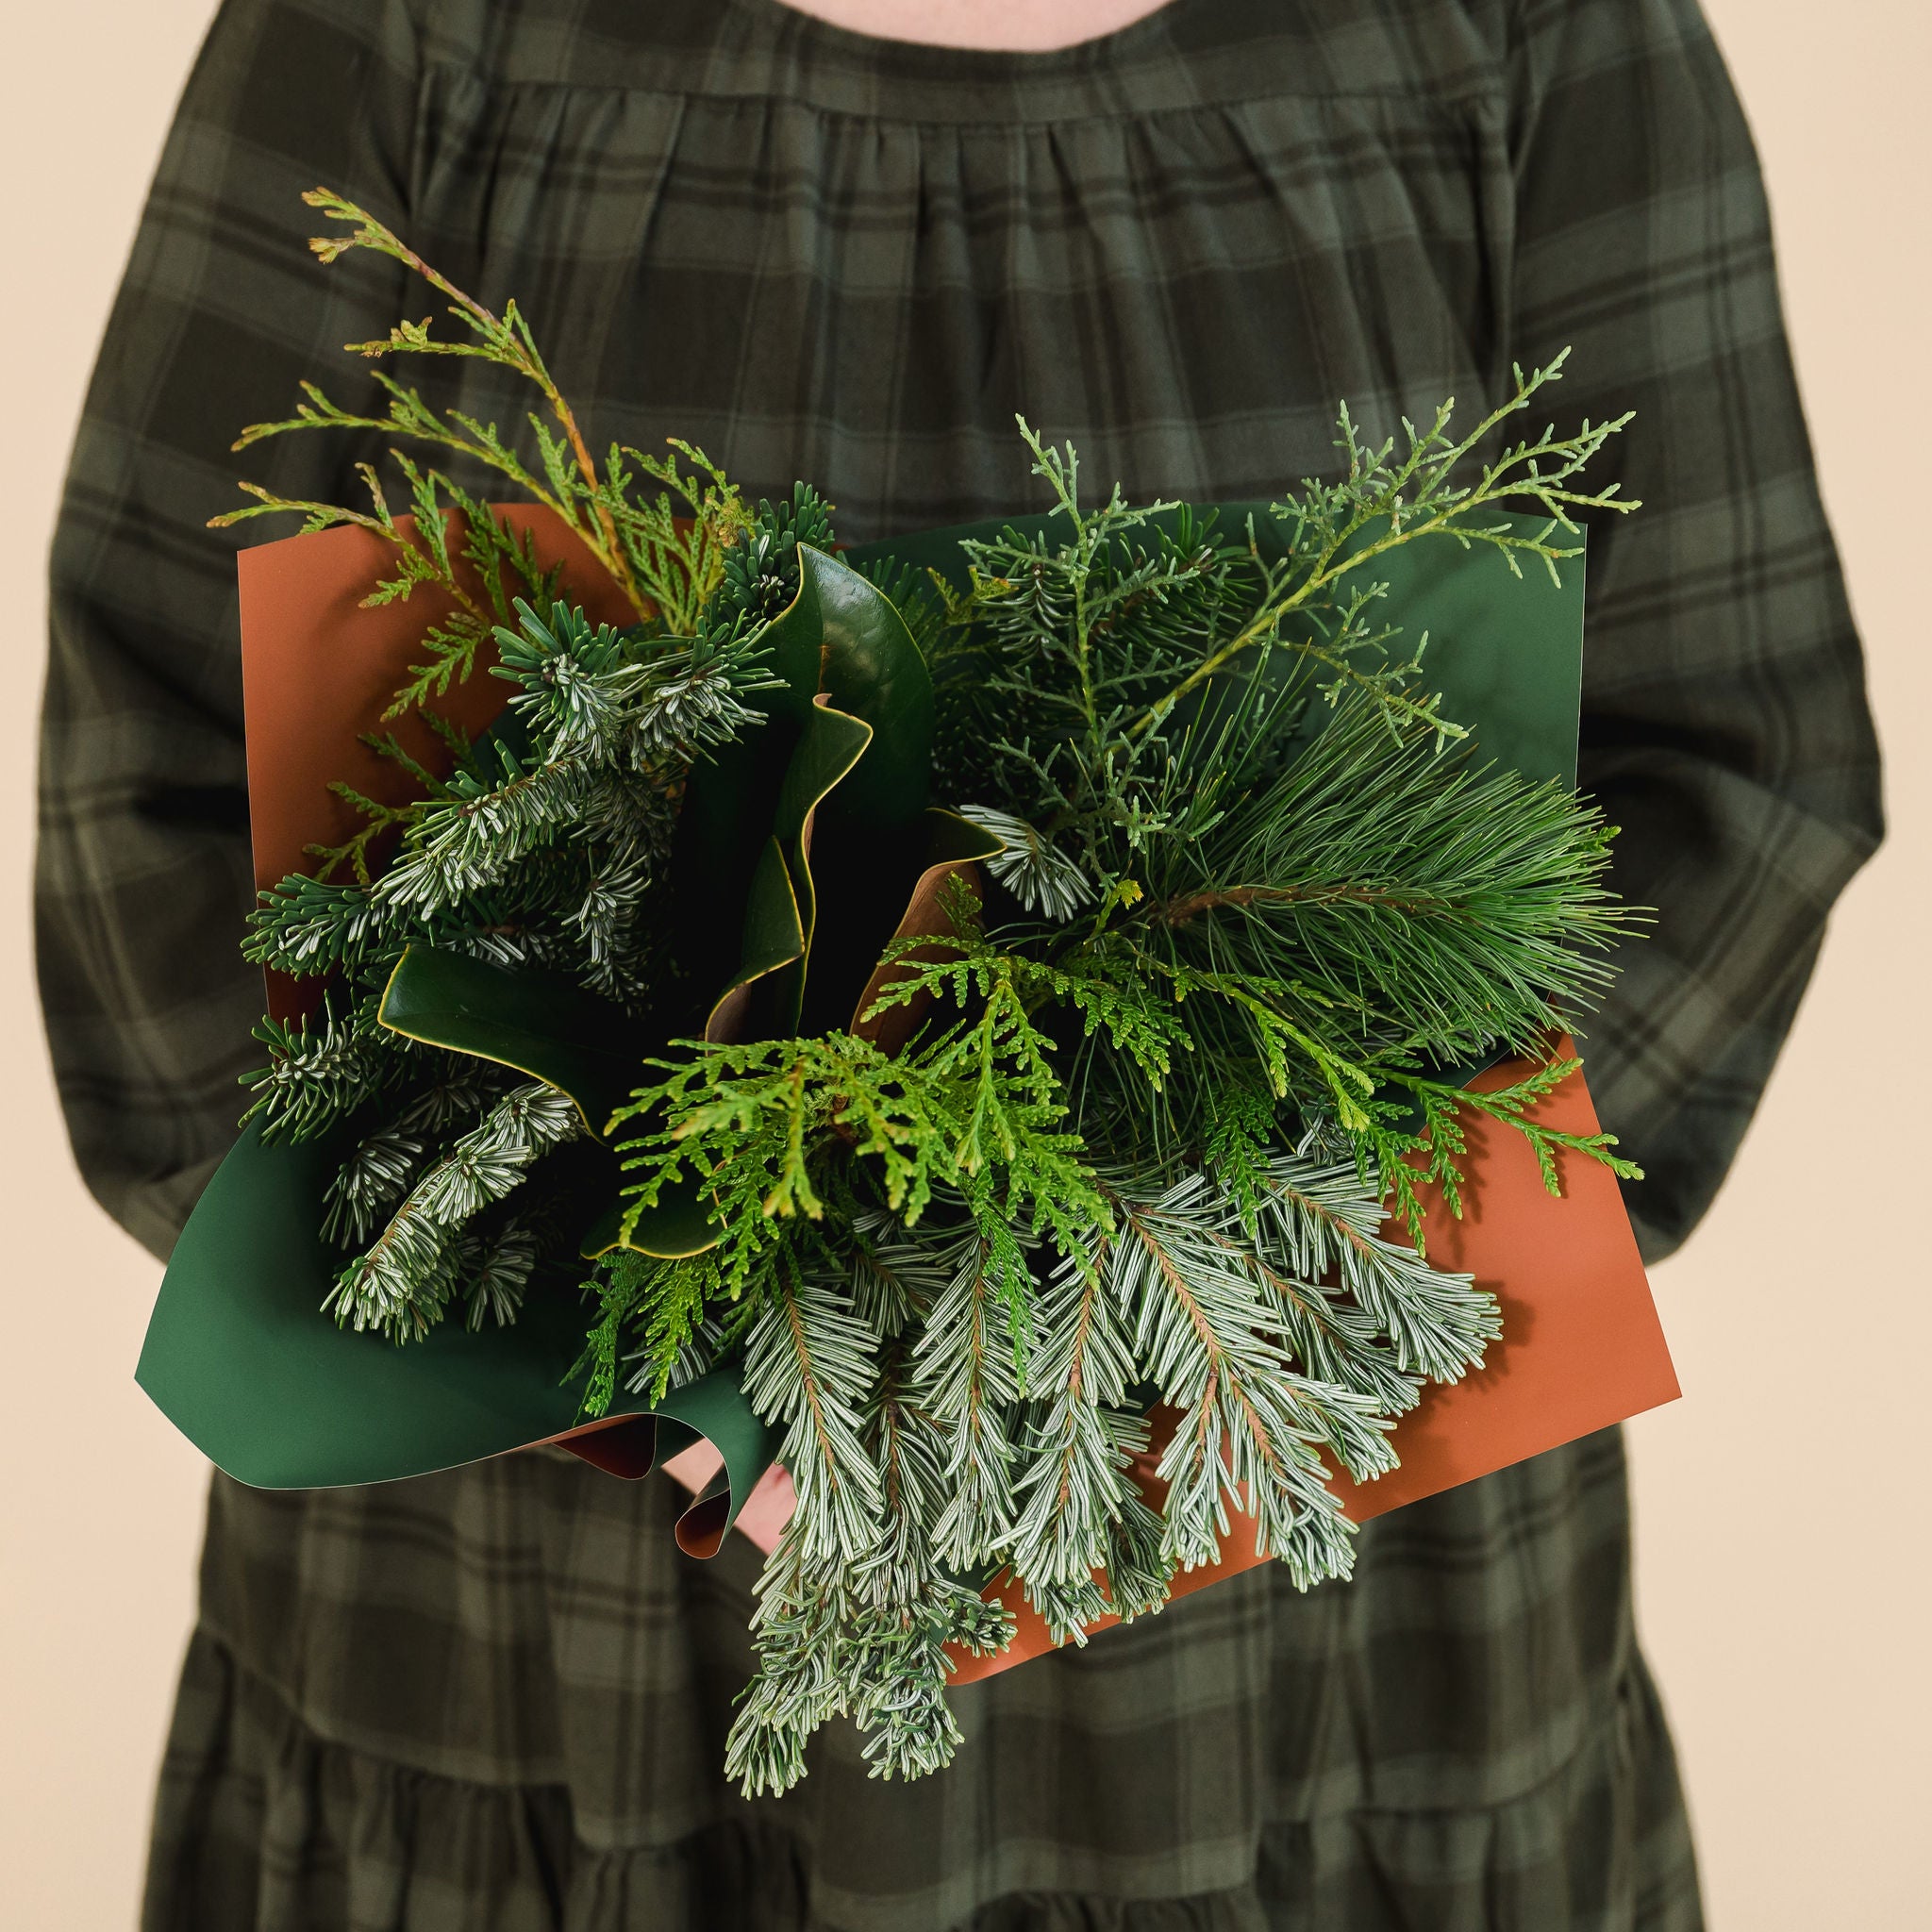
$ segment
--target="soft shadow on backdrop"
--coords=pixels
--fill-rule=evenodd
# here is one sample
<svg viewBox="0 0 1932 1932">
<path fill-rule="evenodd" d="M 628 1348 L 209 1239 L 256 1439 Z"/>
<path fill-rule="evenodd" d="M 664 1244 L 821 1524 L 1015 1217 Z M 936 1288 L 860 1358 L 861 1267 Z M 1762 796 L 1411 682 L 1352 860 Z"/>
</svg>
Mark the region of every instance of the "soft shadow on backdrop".
<svg viewBox="0 0 1932 1932">
<path fill-rule="evenodd" d="M 1714 1932 L 1797 1932 L 1924 1924 L 1920 1853 L 1932 1713 L 1923 1604 L 1931 1582 L 1917 1416 L 1932 1336 L 1925 1258 L 1907 1246 L 1916 1216 L 1880 1179 L 1918 1168 L 1886 1153 L 1923 1128 L 1922 1052 L 1895 1017 L 1917 1014 L 1932 931 L 1932 761 L 1907 736 L 1932 710 L 1918 558 L 1924 557 L 1914 409 L 1932 300 L 1924 211 L 1932 150 L 1920 81 L 1932 67 L 1932 20 L 1918 0 L 1707 0 L 1762 148 L 1778 230 L 1792 337 L 1890 758 L 1890 842 L 1844 898 L 1798 1025 L 1730 1183 L 1691 1244 L 1655 1276 L 1688 1398 L 1633 1425 L 1640 1618 L 1684 1758 Z M 44 648 L 42 558 L 78 401 L 158 145 L 211 0 L 67 0 L 13 18 L 0 168 L 12 192 L 9 297 L 0 311 L 9 391 L 0 484 L 13 591 L 0 756 L 5 930 L 0 995 L 10 1063 L 0 1109 L 6 1296 L 0 1362 L 0 1919 L 34 1932 L 88 1932 L 132 1924 L 155 1762 L 191 1612 L 204 1466 L 135 1390 L 130 1374 L 158 1272 L 87 1199 L 67 1156 L 34 1008 L 26 917 L 34 716 Z"/>
</svg>

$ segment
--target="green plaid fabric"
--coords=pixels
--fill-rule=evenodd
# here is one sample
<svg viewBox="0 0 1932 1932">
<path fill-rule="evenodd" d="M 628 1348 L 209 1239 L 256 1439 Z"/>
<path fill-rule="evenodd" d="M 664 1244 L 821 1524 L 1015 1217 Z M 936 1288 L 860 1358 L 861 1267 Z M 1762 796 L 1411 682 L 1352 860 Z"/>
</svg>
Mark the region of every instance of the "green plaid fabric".
<svg viewBox="0 0 1932 1932">
<path fill-rule="evenodd" d="M 1601 1109 L 1650 1172 L 1630 1203 L 1653 1256 L 1682 1239 L 1722 1179 L 1807 978 L 1830 902 L 1879 836 L 1875 756 L 1852 633 L 1781 332 L 1766 213 L 1749 138 L 1693 0 L 1179 0 L 1128 30 L 1062 55 L 962 55 L 875 42 L 747 0 L 226 0 L 168 142 L 80 429 L 58 544 L 44 760 L 41 943 L 46 1018 L 79 1161 L 104 1205 L 160 1254 L 231 1135 L 259 988 L 234 950 L 250 889 L 231 542 L 204 529 L 243 469 L 294 494 L 340 496 L 358 450 L 317 437 L 229 456 L 239 425 L 285 412 L 299 375 L 342 371 L 338 349 L 428 305 L 380 264 L 312 266 L 298 192 L 321 180 L 365 199 L 489 300 L 516 292 L 602 438 L 698 440 L 757 492 L 819 481 L 855 539 L 1031 503 L 1012 413 L 1079 442 L 1090 477 L 1147 495 L 1259 497 L 1328 464 L 1334 401 L 1384 428 L 1454 392 L 1474 409 L 1523 361 L 1574 344 L 1562 413 L 1640 412 L 1613 457 L 1646 512 L 1593 533 L 1582 772 L 1624 830 L 1618 883 L 1659 913 L 1588 1044 Z M 869 1781 L 847 1736 L 822 1738 L 812 1777 L 784 1802 L 742 1804 L 718 1774 L 757 1559 L 741 1542 L 707 1566 L 675 1555 L 664 1482 L 625 1486 L 548 1451 L 381 1489 L 266 1495 L 216 1480 L 196 1634 L 161 1784 L 146 1921 L 151 1932 L 806 1926 L 884 1932 L 1692 1928 L 1700 1907 L 1668 1739 L 1632 1634 L 1623 1457 L 1613 1432 L 1370 1524 L 1356 1581 L 1301 1597 L 1270 1570 L 1231 1580 L 1150 1622 L 958 1693 L 967 1741 L 951 1774 L 906 1788 Z M 437 391 L 487 414 L 515 400 L 474 378 Z"/>
</svg>

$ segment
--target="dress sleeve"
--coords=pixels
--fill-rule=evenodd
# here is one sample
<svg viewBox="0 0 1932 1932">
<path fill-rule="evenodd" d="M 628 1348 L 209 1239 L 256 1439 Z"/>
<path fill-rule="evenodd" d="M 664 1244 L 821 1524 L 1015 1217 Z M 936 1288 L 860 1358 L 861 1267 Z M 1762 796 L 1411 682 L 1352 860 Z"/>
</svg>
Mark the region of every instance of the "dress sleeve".
<svg viewBox="0 0 1932 1932">
<path fill-rule="evenodd" d="M 288 437 L 236 458 L 228 446 L 246 423 L 290 415 L 301 375 L 327 375 L 332 393 L 359 400 L 366 379 L 341 345 L 387 332 L 401 301 L 401 270 L 358 253 L 325 271 L 306 250 L 317 219 L 298 197 L 316 184 L 340 189 L 393 222 L 407 217 L 416 82 L 415 31 L 395 0 L 225 0 L 203 46 L 166 142 L 84 406 L 52 552 L 50 661 L 42 728 L 36 924 L 41 991 L 57 1080 L 78 1164 L 91 1190 L 115 1218 L 156 1254 L 165 1254 L 208 1174 L 233 1140 L 261 985 L 236 950 L 252 894 L 233 560 L 239 543 L 291 532 L 265 525 L 212 533 L 207 519 L 238 504 L 242 474 L 296 496 L 348 502 L 358 449 L 341 437 Z"/>
<path fill-rule="evenodd" d="M 1624 947 L 1619 981 L 1587 1042 L 1592 1088 L 1605 1120 L 1647 1174 L 1627 1194 L 1646 1256 L 1657 1258 L 1683 1241 L 1713 1198 L 1753 1114 L 1814 964 L 1830 905 L 1882 836 L 1877 758 L 1858 646 L 1819 492 L 1781 315 L 1766 201 L 1750 133 L 1696 0 L 1525 0 L 1511 53 L 1516 222 L 1511 350 L 1526 365 L 1572 346 L 1570 372 L 1550 396 L 1560 420 L 1637 412 L 1606 462 L 1643 509 L 1591 526 L 1580 776 L 1622 831 L 1615 862 L 1619 891 L 1657 914 L 1649 935 Z"/>
</svg>

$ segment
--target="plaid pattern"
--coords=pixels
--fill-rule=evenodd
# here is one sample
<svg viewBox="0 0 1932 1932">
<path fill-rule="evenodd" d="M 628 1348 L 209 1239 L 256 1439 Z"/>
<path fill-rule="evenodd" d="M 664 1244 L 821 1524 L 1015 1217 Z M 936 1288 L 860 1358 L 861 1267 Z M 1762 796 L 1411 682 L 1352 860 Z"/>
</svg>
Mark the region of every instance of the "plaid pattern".
<svg viewBox="0 0 1932 1932">
<path fill-rule="evenodd" d="M 1659 912 L 1589 1045 L 1600 1108 L 1651 1173 L 1631 1202 L 1652 1255 L 1682 1239 L 1722 1179 L 1807 978 L 1829 904 L 1879 835 L 1874 753 L 1852 634 L 1781 333 L 1765 208 L 1748 137 L 1693 0 L 1180 0 L 1127 31 L 1059 56 L 968 56 L 879 43 L 745 0 L 226 0 L 169 142 L 90 397 L 58 542 L 44 764 L 41 945 L 47 1022 L 80 1164 L 107 1208 L 160 1253 L 231 1136 L 258 987 L 234 952 L 249 882 L 231 548 L 202 523 L 233 501 L 235 428 L 285 410 L 301 374 L 357 392 L 337 348 L 428 306 L 382 263 L 309 264 L 298 191 L 322 180 L 366 200 L 487 299 L 516 291 L 597 432 L 641 444 L 691 435 L 758 492 L 820 481 L 855 539 L 1031 502 L 1011 414 L 1079 442 L 1089 475 L 1141 494 L 1257 497 L 1326 464 L 1333 401 L 1385 427 L 1453 392 L 1474 408 L 1522 361 L 1575 345 L 1563 415 L 1640 411 L 1613 458 L 1647 512 L 1594 533 L 1582 770 L 1618 824 L 1621 887 Z M 1613 1432 L 1369 1525 L 1357 1581 L 1300 1598 L 1270 1570 L 1222 1584 L 1152 1622 L 958 1693 L 967 1742 L 951 1774 L 906 1788 L 869 1782 L 845 1736 L 821 1739 L 813 1776 L 786 1801 L 744 1806 L 718 1777 L 730 1696 L 745 1674 L 751 1551 L 693 1566 L 674 1552 L 665 1485 L 624 1486 L 545 1452 L 384 1489 L 271 1496 L 215 1482 L 197 1634 L 162 1783 L 146 1924 L 161 1928 L 838 1927 L 858 1932 L 1305 1927 L 1690 1928 L 1700 1915 L 1671 1753 L 1631 1631 L 1622 1450 Z M 296 495 L 339 495 L 358 450 L 318 437 L 251 452 L 244 469 Z M 438 395 L 500 416 L 515 400 L 455 364 Z"/>
</svg>

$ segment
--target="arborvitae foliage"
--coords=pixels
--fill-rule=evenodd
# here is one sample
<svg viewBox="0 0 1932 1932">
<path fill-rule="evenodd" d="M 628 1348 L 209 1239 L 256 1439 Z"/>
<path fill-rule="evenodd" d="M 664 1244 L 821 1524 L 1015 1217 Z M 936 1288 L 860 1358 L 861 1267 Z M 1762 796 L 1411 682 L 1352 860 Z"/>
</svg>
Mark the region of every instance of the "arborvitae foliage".
<svg viewBox="0 0 1932 1932">
<path fill-rule="evenodd" d="M 758 1672 L 730 1739 L 729 1768 L 748 1791 L 784 1790 L 826 1717 L 852 1715 L 879 1775 L 924 1774 L 952 1755 L 946 1649 L 996 1650 L 1009 1624 L 979 1587 L 1008 1571 L 1058 1635 L 1159 1608 L 1175 1571 L 1209 1562 L 1238 1508 L 1302 1586 L 1348 1573 L 1352 1549 L 1327 1470 L 1367 1479 L 1392 1466 L 1390 1428 L 1427 1384 L 1464 1374 L 1499 1331 L 1493 1300 L 1423 1254 L 1423 1188 L 1460 1203 L 1465 1115 L 1475 1109 L 1526 1136 L 1555 1190 L 1558 1154 L 1619 1162 L 1607 1139 L 1553 1133 L 1526 1116 L 1570 1067 L 1476 1097 L 1444 1071 L 1496 1048 L 1532 1049 L 1589 1009 L 1626 921 L 1604 886 L 1609 829 L 1574 795 L 1483 766 L 1382 613 L 1376 558 L 1424 539 L 1493 550 L 1499 576 L 1574 557 L 1576 514 L 1629 508 L 1579 475 L 1618 424 L 1507 442 L 1508 425 L 1561 370 L 1534 372 L 1464 437 L 1439 417 L 1373 447 L 1341 414 L 1339 475 L 1283 498 L 1261 529 L 1217 530 L 1176 507 L 1082 500 L 1076 455 L 1024 435 L 1053 513 L 1043 533 L 973 543 L 965 591 L 884 573 L 931 668 L 941 702 L 933 794 L 1004 841 L 979 892 L 955 889 L 946 946 L 905 941 L 871 1017 L 913 1008 L 921 1024 L 897 1055 L 851 1033 L 727 1045 L 667 1041 L 611 1124 L 624 1169 L 625 1227 L 693 1186 L 709 1205 L 716 1245 L 672 1260 L 617 1247 L 590 1267 L 543 1163 L 585 1124 L 558 1091 L 379 1027 L 376 995 L 412 942 L 562 971 L 643 1021 L 674 1008 L 663 864 L 691 761 L 755 724 L 763 628 L 799 591 L 798 542 L 832 547 L 830 512 L 809 489 L 750 511 L 709 460 L 680 443 L 669 462 L 613 449 L 600 470 L 515 307 L 491 316 L 352 205 L 320 192 L 309 199 L 353 230 L 317 249 L 369 248 L 408 263 L 450 299 L 459 340 L 408 323 L 364 352 L 485 357 L 535 385 L 534 456 L 383 375 L 387 416 L 347 413 L 312 388 L 296 417 L 247 435 L 373 425 L 489 471 L 568 520 L 633 600 L 638 624 L 615 632 L 558 602 L 525 547 L 444 474 L 399 458 L 417 522 L 399 525 L 371 475 L 372 512 L 262 501 L 381 532 L 397 558 L 378 600 L 434 584 L 448 602 L 397 705 L 425 707 L 485 666 L 513 686 L 508 724 L 472 746 L 405 808 L 370 807 L 370 833 L 262 898 L 250 957 L 329 985 L 317 1018 L 261 1029 L 272 1063 L 250 1079 L 264 1134 L 349 1136 L 324 1232 L 345 1255 L 330 1311 L 403 1341 L 450 1313 L 506 1322 L 546 1275 L 582 1285 L 591 1309 L 582 1374 L 587 1414 L 733 1364 L 751 1403 L 780 1430 L 799 1505 L 759 1584 Z M 1132 1472 L 1150 1454 L 1167 1496 L 1151 1508 Z M 401 840 L 386 869 L 369 859 L 381 833 Z"/>
</svg>

